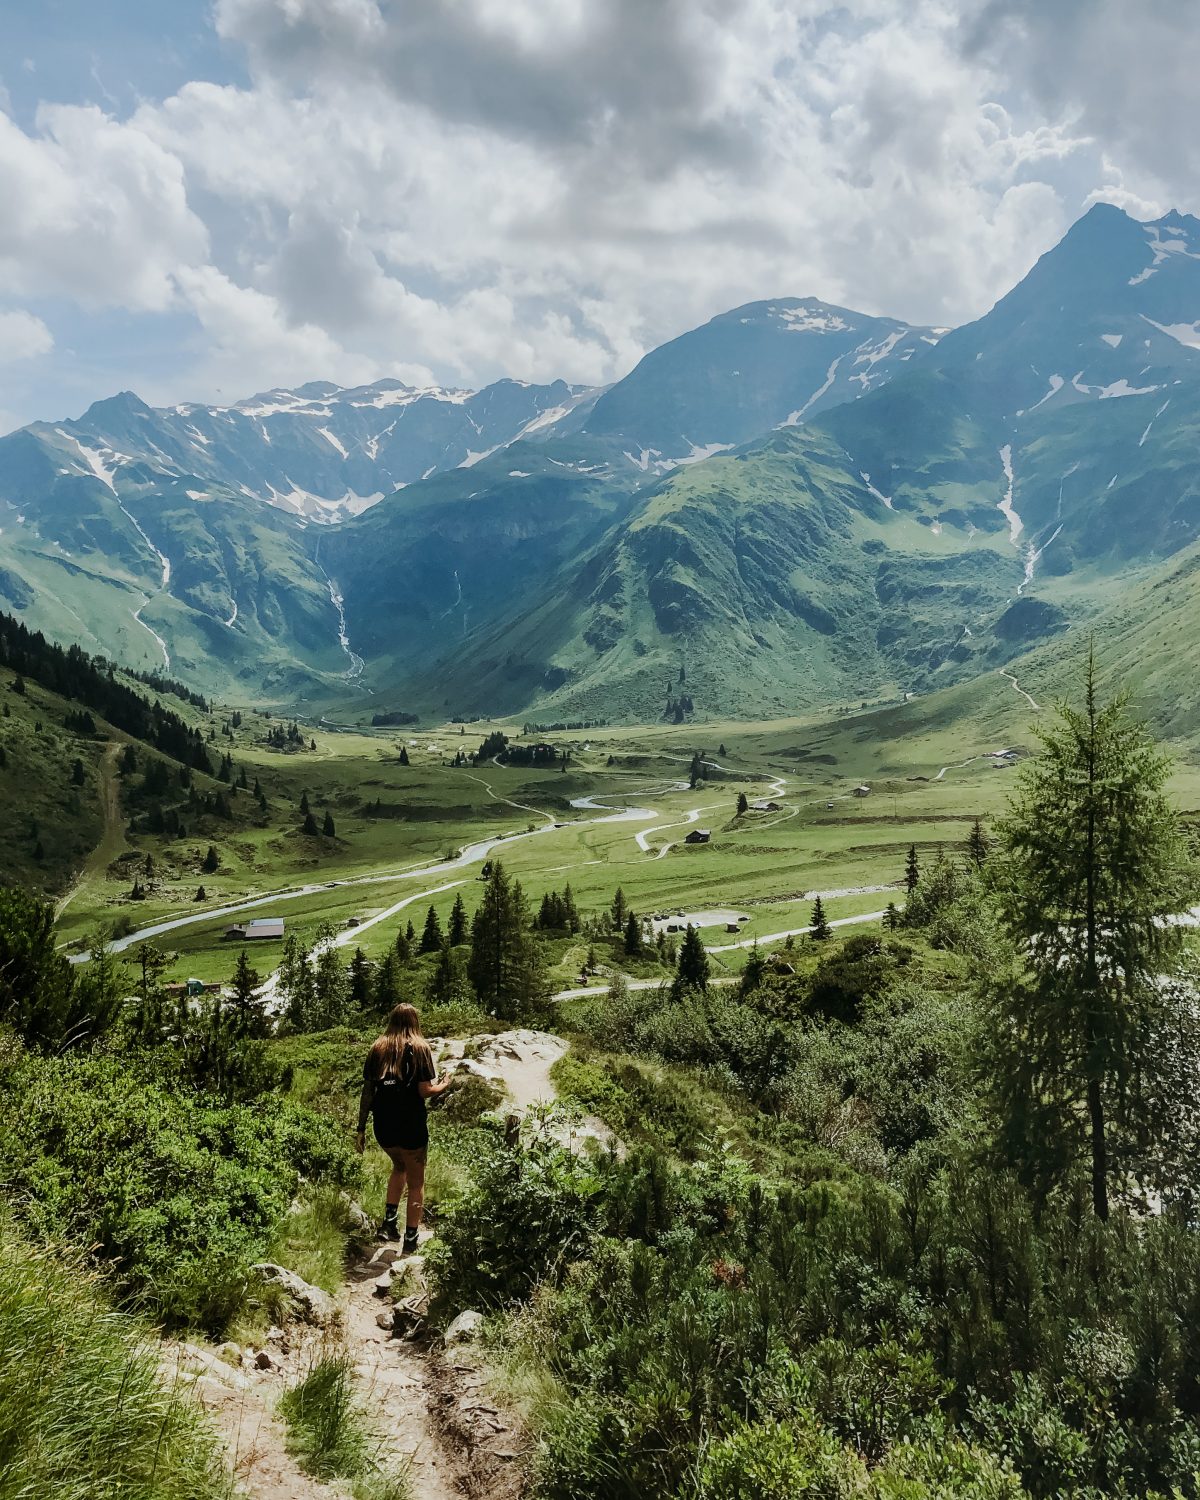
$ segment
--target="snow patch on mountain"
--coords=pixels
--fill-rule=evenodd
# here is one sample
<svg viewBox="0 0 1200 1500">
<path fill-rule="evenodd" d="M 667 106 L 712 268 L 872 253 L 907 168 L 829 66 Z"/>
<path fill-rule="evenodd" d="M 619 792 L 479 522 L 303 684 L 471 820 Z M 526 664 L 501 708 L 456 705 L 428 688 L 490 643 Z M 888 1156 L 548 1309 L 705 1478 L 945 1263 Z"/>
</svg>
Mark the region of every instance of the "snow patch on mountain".
<svg viewBox="0 0 1200 1500">
<path fill-rule="evenodd" d="M 1166 410 L 1170 403 L 1170 398 L 1167 398 L 1158 409 L 1150 420 L 1142 433 L 1138 443 L 1139 447 L 1143 446 L 1155 422 Z"/>
<path fill-rule="evenodd" d="M 869 493 L 890 510 L 894 510 L 892 497 L 886 496 L 872 484 L 870 475 L 864 471 L 860 471 L 860 475 Z"/>
<path fill-rule="evenodd" d="M 782 425 L 787 426 L 800 425 L 809 409 L 831 388 L 844 355 L 839 355 L 829 366 L 823 384 L 817 388 L 802 406 L 788 416 Z"/>
<path fill-rule="evenodd" d="M 1159 331 L 1185 347 L 1200 349 L 1200 321 L 1193 323 L 1161 324 L 1143 314 L 1143 320 Z"/>
<path fill-rule="evenodd" d="M 1014 477 L 1011 444 L 1006 444 L 999 451 L 1007 487 L 1005 497 L 998 503 L 998 507 L 1004 515 L 1009 525 L 1009 540 L 1015 547 L 1023 527 L 1023 521 L 1014 509 L 1013 502 Z"/>
<path fill-rule="evenodd" d="M 818 306 L 812 307 L 806 306 L 783 308 L 772 306 L 769 311 L 785 325 L 785 330 L 789 332 L 812 332 L 824 334 L 836 332 L 853 331 L 853 327 L 837 314 Z"/>
</svg>

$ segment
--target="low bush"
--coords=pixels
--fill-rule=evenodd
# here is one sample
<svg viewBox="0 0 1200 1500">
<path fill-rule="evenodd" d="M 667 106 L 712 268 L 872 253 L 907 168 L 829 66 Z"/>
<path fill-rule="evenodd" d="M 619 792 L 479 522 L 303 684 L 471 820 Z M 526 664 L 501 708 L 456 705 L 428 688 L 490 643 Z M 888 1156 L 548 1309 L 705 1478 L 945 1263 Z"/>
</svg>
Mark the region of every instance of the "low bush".
<svg viewBox="0 0 1200 1500">
<path fill-rule="evenodd" d="M 264 1095 L 251 1105 L 230 1105 L 154 1079 L 154 1060 L 98 1055 L 51 1060 L 15 1052 L 0 1061 L 0 1107 L 11 1124 L 0 1137 L 0 1179 L 18 1217 L 36 1236 L 94 1248 L 96 1258 L 111 1268 L 122 1296 L 164 1323 L 219 1330 L 236 1310 L 246 1292 L 248 1266 L 266 1252 L 302 1181 L 349 1186 L 357 1181 L 358 1164 L 346 1135 L 330 1122 L 275 1095 Z"/>
</svg>

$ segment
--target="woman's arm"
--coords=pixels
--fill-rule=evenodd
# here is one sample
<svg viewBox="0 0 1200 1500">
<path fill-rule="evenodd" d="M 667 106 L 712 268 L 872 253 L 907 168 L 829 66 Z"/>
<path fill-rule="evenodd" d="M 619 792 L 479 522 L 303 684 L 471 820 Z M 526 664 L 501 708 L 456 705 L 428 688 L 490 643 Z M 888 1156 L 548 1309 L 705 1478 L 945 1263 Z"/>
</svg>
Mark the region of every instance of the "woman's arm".
<svg viewBox="0 0 1200 1500">
<path fill-rule="evenodd" d="M 365 1077 L 360 1097 L 356 1141 L 356 1148 L 361 1153 L 365 1146 L 365 1138 L 366 1122 L 372 1106 L 375 1090 L 375 1081 L 369 1077 Z"/>
<path fill-rule="evenodd" d="M 451 1074 L 438 1081 L 422 1081 L 417 1084 L 418 1092 L 422 1098 L 427 1099 L 440 1096 L 448 1089 L 452 1080 Z"/>
</svg>

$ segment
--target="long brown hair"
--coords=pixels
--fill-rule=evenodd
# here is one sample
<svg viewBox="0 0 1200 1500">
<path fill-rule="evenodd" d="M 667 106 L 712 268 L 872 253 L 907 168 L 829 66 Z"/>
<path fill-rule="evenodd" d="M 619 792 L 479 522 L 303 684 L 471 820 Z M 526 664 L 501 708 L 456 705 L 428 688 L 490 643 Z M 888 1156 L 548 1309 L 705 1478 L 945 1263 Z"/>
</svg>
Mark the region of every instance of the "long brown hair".
<svg viewBox="0 0 1200 1500">
<path fill-rule="evenodd" d="M 372 1074 L 377 1078 L 402 1076 L 402 1066 L 406 1050 L 411 1046 L 414 1065 L 433 1071 L 432 1051 L 421 1032 L 419 1013 L 412 1004 L 402 1003 L 396 1005 L 389 1014 L 386 1032 L 378 1037 L 372 1046 L 369 1059 Z"/>
</svg>

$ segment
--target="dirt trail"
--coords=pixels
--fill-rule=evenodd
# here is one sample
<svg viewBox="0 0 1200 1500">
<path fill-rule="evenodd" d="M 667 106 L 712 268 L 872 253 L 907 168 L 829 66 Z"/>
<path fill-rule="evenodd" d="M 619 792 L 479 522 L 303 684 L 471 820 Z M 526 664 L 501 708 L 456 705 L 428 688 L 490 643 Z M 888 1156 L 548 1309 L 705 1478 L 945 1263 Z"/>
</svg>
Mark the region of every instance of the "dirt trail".
<svg viewBox="0 0 1200 1500">
<path fill-rule="evenodd" d="M 108 745 L 101 760 L 99 771 L 99 791 L 104 820 L 101 837 L 70 888 L 59 901 L 56 910 L 56 918 L 61 916 L 86 882 L 94 878 L 103 879 L 110 864 L 125 848 L 124 826 L 120 806 L 120 792 L 117 774 L 117 759 L 123 747 L 121 743 L 114 741 Z"/>
<path fill-rule="evenodd" d="M 286 1452 L 284 1423 L 273 1414 L 280 1395 L 306 1372 L 323 1348 L 346 1348 L 354 1363 L 357 1391 L 379 1443 L 375 1461 L 382 1471 L 407 1470 L 412 1500 L 506 1499 L 519 1491 L 519 1437 L 480 1393 L 486 1388 L 486 1371 L 467 1349 L 442 1354 L 439 1338 L 393 1336 L 391 1277 L 404 1275 L 401 1322 L 420 1333 L 425 1301 L 421 1253 L 404 1259 L 395 1244 L 383 1244 L 350 1266 L 338 1300 L 339 1322 L 328 1332 L 300 1325 L 272 1329 L 261 1348 L 164 1342 L 162 1363 L 169 1377 L 191 1383 L 227 1447 L 230 1463 L 248 1500 L 344 1500 L 348 1487 L 309 1478 Z M 569 1046 L 563 1038 L 547 1032 L 519 1030 L 438 1044 L 439 1066 L 464 1069 L 503 1083 L 514 1110 L 523 1115 L 556 1097 L 549 1071 Z M 572 1143 L 589 1135 L 610 1138 L 599 1121 L 587 1121 L 569 1131 Z"/>
</svg>

